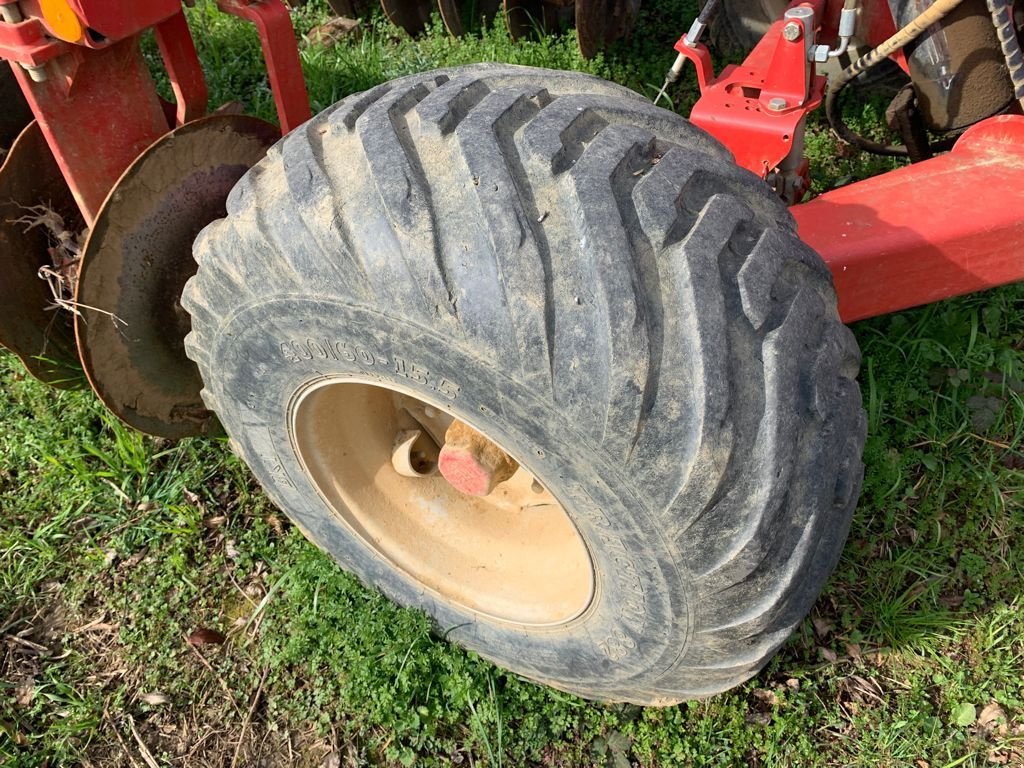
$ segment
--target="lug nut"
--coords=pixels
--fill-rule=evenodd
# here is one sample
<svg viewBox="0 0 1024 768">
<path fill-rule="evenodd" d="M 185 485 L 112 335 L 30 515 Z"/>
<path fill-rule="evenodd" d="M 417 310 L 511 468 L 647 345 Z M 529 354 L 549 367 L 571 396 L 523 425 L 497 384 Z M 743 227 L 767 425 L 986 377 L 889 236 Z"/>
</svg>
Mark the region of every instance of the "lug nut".
<svg viewBox="0 0 1024 768">
<path fill-rule="evenodd" d="M 782 32 L 784 39 L 790 42 L 794 42 L 800 39 L 802 35 L 802 25 L 794 20 L 786 24 L 783 29 Z"/>
<path fill-rule="evenodd" d="M 491 493 L 497 485 L 512 477 L 519 467 L 518 463 L 491 441 L 465 424 L 455 420 L 445 433 L 445 443 L 440 452 L 438 463 L 439 470 L 451 486 L 463 493 L 473 496 L 485 496 Z"/>
</svg>

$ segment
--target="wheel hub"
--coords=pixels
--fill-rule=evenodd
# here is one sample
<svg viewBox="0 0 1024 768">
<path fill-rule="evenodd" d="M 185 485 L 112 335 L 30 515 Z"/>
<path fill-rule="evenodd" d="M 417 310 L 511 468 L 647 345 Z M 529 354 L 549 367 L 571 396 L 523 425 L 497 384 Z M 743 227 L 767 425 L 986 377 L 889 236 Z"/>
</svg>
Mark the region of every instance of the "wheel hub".
<svg viewBox="0 0 1024 768">
<path fill-rule="evenodd" d="M 590 553 L 562 505 L 533 475 L 486 435 L 456 420 L 440 406 L 388 387 L 341 377 L 318 382 L 293 397 L 289 420 L 292 443 L 309 478 L 332 510 L 367 547 L 409 578 L 448 601 L 491 619 L 530 626 L 560 625 L 575 618 L 589 607 L 595 587 Z M 461 476 L 452 467 L 473 469 Z M 441 452 L 434 465 L 432 446 Z"/>
</svg>

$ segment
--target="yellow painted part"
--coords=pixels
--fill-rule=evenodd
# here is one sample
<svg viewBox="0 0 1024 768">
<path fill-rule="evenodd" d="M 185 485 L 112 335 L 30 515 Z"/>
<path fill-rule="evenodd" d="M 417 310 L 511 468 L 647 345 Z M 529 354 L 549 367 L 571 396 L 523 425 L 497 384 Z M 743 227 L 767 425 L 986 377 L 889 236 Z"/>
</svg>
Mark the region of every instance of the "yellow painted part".
<svg viewBox="0 0 1024 768">
<path fill-rule="evenodd" d="M 69 6 L 66 0 L 39 0 L 43 18 L 48 29 L 55 37 L 68 42 L 78 42 L 83 36 L 83 26 L 73 11 Z"/>
</svg>

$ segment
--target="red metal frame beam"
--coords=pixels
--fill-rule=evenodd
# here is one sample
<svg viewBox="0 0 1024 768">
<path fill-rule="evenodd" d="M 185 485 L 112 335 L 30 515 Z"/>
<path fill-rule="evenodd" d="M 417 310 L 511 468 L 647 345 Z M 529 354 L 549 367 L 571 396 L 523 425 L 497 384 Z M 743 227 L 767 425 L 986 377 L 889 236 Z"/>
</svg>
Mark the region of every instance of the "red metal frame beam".
<svg viewBox="0 0 1024 768">
<path fill-rule="evenodd" d="M 970 129 L 948 154 L 837 189 L 791 209 L 797 220 L 801 237 L 820 253 L 833 272 L 842 320 L 850 322 L 1024 279 L 1024 116 L 1003 116 L 992 118 Z"/>
<path fill-rule="evenodd" d="M 217 0 L 220 10 L 252 22 L 257 26 L 282 133 L 286 134 L 307 120 L 312 116 L 294 32 L 288 9 L 281 0 Z"/>
<path fill-rule="evenodd" d="M 206 114 L 208 102 L 208 91 L 205 78 L 184 13 L 180 12 L 154 27 L 154 34 L 176 99 L 176 124 L 180 126 L 189 121 L 202 117 Z"/>
</svg>

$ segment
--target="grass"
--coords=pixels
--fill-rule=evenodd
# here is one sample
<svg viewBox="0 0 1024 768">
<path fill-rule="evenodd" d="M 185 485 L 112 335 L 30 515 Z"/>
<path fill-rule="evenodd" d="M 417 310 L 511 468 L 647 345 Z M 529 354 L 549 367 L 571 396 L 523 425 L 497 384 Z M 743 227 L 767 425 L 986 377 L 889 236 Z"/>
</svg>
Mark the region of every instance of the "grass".
<svg viewBox="0 0 1024 768">
<path fill-rule="evenodd" d="M 929 766 L 1020 765 L 1024 751 L 1024 522 L 1021 505 L 1024 488 L 1024 287 L 1014 286 L 858 324 L 854 329 L 864 352 L 862 384 L 870 421 L 866 486 L 842 561 L 811 616 L 764 672 L 745 686 L 710 700 L 657 710 L 594 704 L 528 683 L 436 638 L 425 616 L 396 607 L 336 568 L 268 503 L 238 460 L 216 441 L 187 440 L 173 444 L 136 435 L 111 419 L 89 393 L 51 391 L 31 380 L 13 357 L 0 355 L 0 663 L 0 764 L 7 766 L 275 765 L 406 766 Z M 395 76 L 436 66 L 491 59 L 591 71 L 653 95 L 671 58 L 670 41 L 693 17 L 691 4 L 666 2 L 642 17 L 636 36 L 591 62 L 580 60 L 571 35 L 512 45 L 500 25 L 462 41 L 449 40 L 436 24 L 422 39 L 412 41 L 376 17 L 365 21 L 362 36 L 330 49 L 305 47 L 303 57 L 316 107 Z M 273 115 L 254 32 L 202 2 L 190 13 L 211 81 L 212 104 L 241 97 L 255 114 Z M 821 123 L 813 123 L 809 141 L 819 190 L 885 168 L 885 161 L 837 155 Z M 325 5 L 314 1 L 295 18 L 302 31 L 324 18 Z M 879 117 L 877 104 L 852 117 L 866 124 Z M 676 95 L 681 109 L 695 96 L 684 88 Z"/>
</svg>

